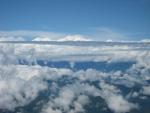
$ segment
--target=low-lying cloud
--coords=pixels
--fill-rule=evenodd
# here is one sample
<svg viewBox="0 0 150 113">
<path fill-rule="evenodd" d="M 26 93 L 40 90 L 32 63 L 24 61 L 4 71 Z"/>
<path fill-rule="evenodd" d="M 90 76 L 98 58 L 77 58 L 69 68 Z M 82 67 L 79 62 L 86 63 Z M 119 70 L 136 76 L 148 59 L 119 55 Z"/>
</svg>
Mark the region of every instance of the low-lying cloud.
<svg viewBox="0 0 150 113">
<path fill-rule="evenodd" d="M 149 50 L 145 50 L 141 51 L 140 46 L 137 50 L 137 46 L 122 45 L 108 46 L 90 46 L 86 47 L 82 46 L 53 45 L 15 44 L 4 44 L 0 44 L 0 109 L 13 111 L 16 108 L 26 106 L 30 103 L 35 100 L 41 95 L 48 94 L 46 101 L 40 101 L 35 105 L 37 106 L 43 103 L 40 113 L 86 113 L 86 106 L 90 106 L 91 102 L 91 97 L 96 98 L 102 99 L 106 105 L 104 110 L 109 110 L 115 113 L 124 113 L 132 111 L 130 110 L 138 109 L 142 107 L 140 103 L 132 100 L 134 98 L 140 98 L 144 96 L 148 97 L 150 93 L 149 89 L 150 72 L 149 74 L 150 66 L 150 61 L 149 63 L 150 54 Z M 78 70 L 73 69 L 73 63 L 78 61 L 106 62 L 109 64 L 113 62 L 123 62 L 134 61 L 135 63 L 128 69 L 124 72 L 120 70 L 110 71 L 103 71 L 94 69 Z M 46 63 L 48 60 L 59 61 L 66 61 L 70 62 L 72 69 L 68 68 L 58 68 L 54 67 L 42 66 L 38 65 L 37 60 L 41 60 Z M 132 90 L 124 94 L 124 92 L 120 86 L 133 89 L 139 84 L 139 90 L 133 91 Z M 19 63 L 24 60 L 29 63 L 22 65 Z M 41 92 L 45 92 L 44 94 Z"/>
</svg>

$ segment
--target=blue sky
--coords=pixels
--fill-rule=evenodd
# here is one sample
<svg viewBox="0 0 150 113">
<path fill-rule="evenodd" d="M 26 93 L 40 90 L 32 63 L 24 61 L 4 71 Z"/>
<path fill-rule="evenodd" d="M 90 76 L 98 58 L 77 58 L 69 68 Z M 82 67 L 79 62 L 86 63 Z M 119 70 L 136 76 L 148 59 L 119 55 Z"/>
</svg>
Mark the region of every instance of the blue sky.
<svg viewBox="0 0 150 113">
<path fill-rule="evenodd" d="M 52 32 L 66 34 L 80 34 L 93 37 L 98 40 L 100 40 L 108 34 L 107 39 L 111 35 L 115 35 L 111 37 L 120 36 L 124 38 L 122 39 L 133 40 L 150 39 L 150 0 L 0 0 L 0 31 L 15 31 L 20 30 L 37 31 Z"/>
</svg>

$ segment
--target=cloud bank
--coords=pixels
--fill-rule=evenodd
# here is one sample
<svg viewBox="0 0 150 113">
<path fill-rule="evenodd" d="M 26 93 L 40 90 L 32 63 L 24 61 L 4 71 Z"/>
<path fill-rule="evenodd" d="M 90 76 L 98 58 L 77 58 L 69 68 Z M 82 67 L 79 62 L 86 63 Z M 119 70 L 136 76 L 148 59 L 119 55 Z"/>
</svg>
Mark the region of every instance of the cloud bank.
<svg viewBox="0 0 150 113">
<path fill-rule="evenodd" d="M 0 41 L 90 41 L 92 40 L 86 37 L 88 36 L 85 36 L 77 34 L 72 34 L 72 35 L 60 33 L 49 32 L 41 31 L 33 31 L 23 30 L 20 30 L 16 31 L 0 31 Z"/>
<path fill-rule="evenodd" d="M 46 31 L 26 30 L 6 31 L 0 31 L 0 41 L 92 41 L 90 40 L 99 41 L 132 41 L 136 41 L 149 42 L 149 38 L 147 37 L 138 37 L 138 40 L 137 37 L 133 37 L 133 36 L 126 33 L 121 32 L 108 27 L 97 27 L 99 28 L 94 28 L 94 32 L 90 31 L 83 34 L 77 33 L 73 34 L 65 33 L 52 32 Z"/>
<path fill-rule="evenodd" d="M 22 44 L 2 44 L 1 42 L 0 47 L 0 110 L 4 110 L 13 111 L 20 107 L 27 106 L 34 101 L 37 101 L 35 108 L 40 106 L 40 113 L 86 113 L 87 108 L 93 104 L 91 98 L 97 98 L 98 102 L 98 108 L 101 108 L 102 112 L 105 112 L 105 110 L 109 110 L 114 113 L 124 113 L 129 112 L 133 110 L 137 110 L 143 107 L 139 101 L 132 101 L 135 97 L 137 100 L 145 97 L 149 99 L 150 92 L 149 91 L 150 69 L 150 64 L 149 60 L 150 56 L 150 52 L 146 49 L 150 46 L 149 45 L 141 46 L 127 44 L 125 45 L 111 45 L 84 46 L 58 45 Z M 82 69 L 78 70 L 74 70 L 75 63 L 80 61 L 81 62 L 85 62 L 89 61 L 94 62 L 106 62 L 108 66 L 113 63 L 126 62 L 134 62 L 128 69 L 124 71 L 118 70 L 107 71 L 97 70 L 93 68 L 89 68 L 85 70 Z M 49 60 L 54 61 L 65 61 L 69 62 L 72 68 L 61 68 L 51 67 L 47 65 L 43 66 L 38 64 L 38 60 L 42 60 L 46 65 Z M 123 91 L 121 87 L 128 89 L 133 89 L 125 92 Z M 46 97 L 41 100 L 40 101 L 39 97 Z M 138 90 L 134 90 L 138 85 Z M 101 105 L 102 101 L 105 105 Z M 20 63 L 25 61 L 27 63 Z M 16 112 L 22 112 L 19 110 Z"/>
</svg>

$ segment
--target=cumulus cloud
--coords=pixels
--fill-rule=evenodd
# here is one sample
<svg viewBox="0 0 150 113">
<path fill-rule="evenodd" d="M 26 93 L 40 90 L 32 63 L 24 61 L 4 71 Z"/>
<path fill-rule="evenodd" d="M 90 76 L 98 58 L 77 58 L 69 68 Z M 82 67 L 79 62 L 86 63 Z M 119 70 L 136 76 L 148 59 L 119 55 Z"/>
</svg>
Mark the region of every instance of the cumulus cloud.
<svg viewBox="0 0 150 113">
<path fill-rule="evenodd" d="M 49 37 L 37 37 L 32 40 L 33 41 L 60 41 L 58 42 L 65 41 L 90 41 L 92 40 L 84 37 L 85 36 L 79 35 L 65 35 L 67 36 L 63 36 L 59 38 L 53 39 L 52 39 Z"/>
<path fill-rule="evenodd" d="M 136 108 L 137 108 L 137 105 L 135 105 L 131 103 L 126 100 L 120 95 L 110 95 L 110 98 L 107 99 L 108 104 L 109 108 L 113 110 L 114 112 L 118 113 L 122 113 L 129 112 L 131 109 Z"/>
<path fill-rule="evenodd" d="M 53 40 L 47 37 L 37 37 L 32 40 L 33 41 L 51 41 Z"/>
<path fill-rule="evenodd" d="M 102 89 L 102 96 L 105 100 L 107 103 L 109 108 L 113 111 L 117 113 L 123 113 L 128 112 L 132 109 L 137 108 L 137 105 L 134 104 L 129 102 L 124 98 L 123 97 L 120 93 L 120 89 L 119 91 L 115 86 L 107 84 L 103 82 L 102 83 L 101 81 L 100 86 Z"/>
<path fill-rule="evenodd" d="M 61 39 L 58 39 L 58 41 L 90 41 L 92 40 L 84 37 L 85 36 L 77 35 L 71 35 L 67 36 Z"/>
<path fill-rule="evenodd" d="M 141 51 L 140 47 L 135 50 L 136 46 L 134 47 L 127 44 L 127 45 L 107 46 L 106 45 L 100 46 L 83 46 L 59 45 L 19 44 L 2 44 L 1 42 L 0 47 L 0 109 L 7 109 L 11 111 L 18 107 L 25 106 L 40 96 L 40 92 L 44 91 L 51 92 L 47 96 L 47 100 L 48 102 L 43 105 L 41 109 L 41 113 L 73 113 L 86 112 L 85 106 L 90 106 L 91 97 L 95 98 L 97 97 L 103 99 L 106 104 L 106 108 L 116 113 L 125 113 L 138 108 L 138 101 L 137 103 L 130 101 L 130 98 L 138 98 L 142 94 L 149 95 L 149 85 L 148 81 L 150 80 L 149 72 L 150 68 L 150 63 L 149 61 L 150 55 L 149 51 L 145 50 Z M 38 65 L 37 60 L 41 60 L 44 62 L 48 62 L 48 60 L 59 61 L 63 61 L 65 60 L 71 62 L 72 68 L 76 67 L 75 66 L 75 62 L 79 61 L 106 62 L 108 66 L 112 63 L 133 61 L 135 62 L 126 70 L 124 72 L 120 70 L 107 71 L 103 71 L 94 69 L 78 70 L 71 69 L 61 68 L 48 67 L 47 65 L 43 66 Z M 118 86 L 120 85 L 126 88 L 134 88 L 137 84 L 141 86 L 140 88 L 140 92 L 137 91 L 130 95 L 131 92 L 124 94 L 123 95 L 124 91 Z M 29 62 L 29 63 L 21 65 L 19 62 L 24 61 Z"/>
<path fill-rule="evenodd" d="M 22 106 L 27 104 L 33 100 L 37 97 L 39 92 L 43 90 L 47 89 L 48 85 L 47 83 L 43 81 L 43 78 L 54 80 L 60 77 L 60 76 L 70 74 L 70 71 L 66 69 L 60 69 L 60 71 L 56 71 L 58 70 L 54 68 L 45 68 L 38 66 L 33 66 L 11 65 L 7 66 L 3 65 L 0 65 L 0 108 L 3 109 L 7 109 L 12 110 L 16 107 L 18 106 Z"/>
<path fill-rule="evenodd" d="M 150 86 L 144 86 L 142 92 L 144 95 L 150 95 Z"/>
</svg>

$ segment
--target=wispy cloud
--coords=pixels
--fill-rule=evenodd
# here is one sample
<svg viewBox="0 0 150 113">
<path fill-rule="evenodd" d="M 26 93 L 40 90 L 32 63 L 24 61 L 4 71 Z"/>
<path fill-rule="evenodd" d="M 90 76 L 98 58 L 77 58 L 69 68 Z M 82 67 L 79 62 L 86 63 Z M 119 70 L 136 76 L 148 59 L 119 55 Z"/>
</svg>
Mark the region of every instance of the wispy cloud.
<svg viewBox="0 0 150 113">
<path fill-rule="evenodd" d="M 61 36 L 64 34 L 51 32 L 41 31 L 34 31 L 30 30 L 32 31 L 28 30 L 18 30 L 14 31 L 0 31 L 0 36 L 52 36 L 52 35 L 56 36 L 56 33 L 58 37 L 59 36 L 61 35 Z"/>
<path fill-rule="evenodd" d="M 108 27 L 97 27 L 99 28 L 95 28 L 93 33 L 89 34 L 97 40 L 104 41 L 110 40 L 115 41 L 124 41 L 129 39 L 130 38 L 126 35 L 124 34 L 126 33 L 122 33 L 120 32 L 115 30 Z"/>
<path fill-rule="evenodd" d="M 59 33 L 50 32 L 42 31 L 36 31 L 22 30 L 18 30 L 14 31 L 0 31 L 0 37 L 7 37 L 5 38 L 10 37 L 22 37 L 26 39 L 27 40 L 32 39 L 36 37 L 47 37 L 51 39 L 57 39 L 63 36 L 65 36 L 65 34 Z"/>
</svg>

